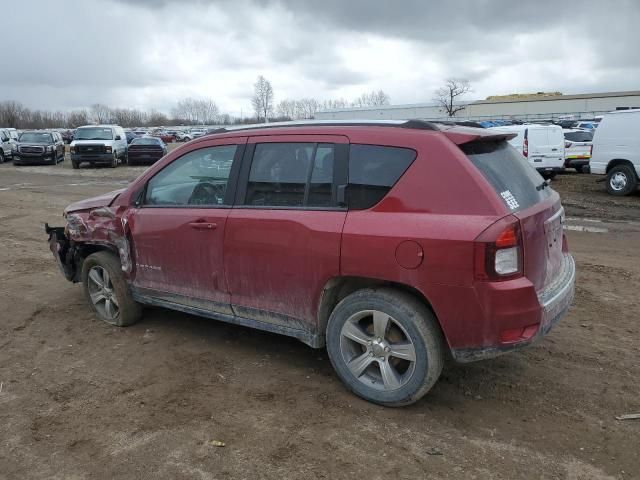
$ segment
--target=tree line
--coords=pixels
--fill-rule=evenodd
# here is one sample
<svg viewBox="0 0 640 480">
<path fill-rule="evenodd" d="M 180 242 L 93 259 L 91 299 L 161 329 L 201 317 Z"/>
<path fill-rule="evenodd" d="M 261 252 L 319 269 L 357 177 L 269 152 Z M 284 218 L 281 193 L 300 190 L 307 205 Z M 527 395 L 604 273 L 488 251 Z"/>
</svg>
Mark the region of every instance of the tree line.
<svg viewBox="0 0 640 480">
<path fill-rule="evenodd" d="M 51 111 L 28 108 L 19 102 L 11 100 L 0 102 L 0 126 L 22 129 L 71 128 L 93 123 L 112 123 L 127 127 L 147 127 L 173 125 L 222 125 L 256 123 L 267 121 L 313 119 L 318 111 L 351 107 L 376 107 L 390 104 L 390 97 L 382 89 L 366 92 L 351 100 L 342 98 L 320 100 L 310 97 L 295 99 L 285 98 L 276 103 L 273 86 L 264 76 L 260 75 L 254 85 L 254 94 L 251 101 L 255 116 L 240 118 L 221 112 L 214 100 L 209 98 L 186 98 L 177 102 L 171 110 L 169 115 L 153 109 L 148 111 L 132 108 L 113 108 L 100 102 L 87 107 L 68 111 Z"/>
</svg>

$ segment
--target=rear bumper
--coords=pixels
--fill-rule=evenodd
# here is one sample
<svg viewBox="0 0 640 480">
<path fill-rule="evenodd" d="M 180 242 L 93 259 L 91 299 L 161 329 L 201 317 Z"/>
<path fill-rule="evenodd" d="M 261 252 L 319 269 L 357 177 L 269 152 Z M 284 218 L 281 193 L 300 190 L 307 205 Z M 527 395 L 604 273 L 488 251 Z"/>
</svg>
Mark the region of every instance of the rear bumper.
<svg viewBox="0 0 640 480">
<path fill-rule="evenodd" d="M 581 167 L 589 165 L 590 161 L 589 157 L 584 157 L 580 158 L 576 157 L 577 158 L 567 158 L 565 162 L 565 166 L 570 168 Z"/>
<path fill-rule="evenodd" d="M 562 268 L 556 279 L 552 282 L 542 291 L 537 293 L 537 308 L 532 309 L 524 302 L 519 308 L 511 308 L 500 320 L 500 325 L 508 325 L 510 318 L 516 326 L 528 327 L 522 325 L 520 318 L 531 318 L 533 313 L 538 320 L 537 329 L 535 334 L 521 341 L 480 347 L 458 348 L 452 348 L 453 359 L 461 364 L 495 357 L 499 355 L 517 350 L 535 343 L 548 333 L 568 311 L 573 300 L 575 291 L 575 263 L 571 255 L 566 253 L 563 258 Z M 500 296 L 506 297 L 508 304 L 510 292 L 508 288 L 500 290 Z M 518 294 L 515 289 L 513 294 Z"/>
</svg>

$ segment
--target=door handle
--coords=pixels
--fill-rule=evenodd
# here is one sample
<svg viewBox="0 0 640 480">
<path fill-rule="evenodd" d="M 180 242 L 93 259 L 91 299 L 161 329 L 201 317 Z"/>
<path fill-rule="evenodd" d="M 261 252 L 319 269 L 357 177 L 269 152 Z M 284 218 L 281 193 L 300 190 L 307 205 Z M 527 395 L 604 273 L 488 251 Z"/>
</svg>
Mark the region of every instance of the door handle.
<svg viewBox="0 0 640 480">
<path fill-rule="evenodd" d="M 217 228 L 217 224 L 215 223 L 203 222 L 192 222 L 188 224 L 191 228 L 192 228 L 200 230 L 213 230 Z"/>
</svg>

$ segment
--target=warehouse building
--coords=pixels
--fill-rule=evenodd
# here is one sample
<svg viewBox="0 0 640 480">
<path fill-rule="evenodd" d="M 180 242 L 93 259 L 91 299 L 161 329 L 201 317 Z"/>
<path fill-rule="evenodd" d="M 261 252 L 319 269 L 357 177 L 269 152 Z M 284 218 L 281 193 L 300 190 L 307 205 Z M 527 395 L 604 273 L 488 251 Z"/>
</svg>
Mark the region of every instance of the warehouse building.
<svg viewBox="0 0 640 480">
<path fill-rule="evenodd" d="M 517 95 L 491 98 L 486 100 L 457 103 L 465 108 L 456 114 L 456 119 L 477 121 L 502 119 L 527 120 L 568 119 L 588 119 L 613 110 L 633 108 L 640 108 L 640 91 L 597 93 L 575 95 L 547 94 Z M 425 103 L 421 104 L 395 105 L 372 107 L 336 109 L 316 112 L 315 119 L 404 119 L 413 118 L 429 120 L 447 119 L 446 113 L 436 103 Z"/>
</svg>

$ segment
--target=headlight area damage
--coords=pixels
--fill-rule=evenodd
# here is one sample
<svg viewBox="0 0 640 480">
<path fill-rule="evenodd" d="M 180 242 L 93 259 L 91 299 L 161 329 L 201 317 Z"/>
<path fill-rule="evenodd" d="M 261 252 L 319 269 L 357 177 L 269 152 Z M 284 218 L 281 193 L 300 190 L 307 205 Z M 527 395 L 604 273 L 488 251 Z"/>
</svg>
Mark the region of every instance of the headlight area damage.
<svg viewBox="0 0 640 480">
<path fill-rule="evenodd" d="M 68 225 L 64 227 L 52 227 L 45 223 L 45 230 L 49 237 L 49 247 L 66 279 L 73 282 L 79 282 L 82 269 L 82 263 L 87 256 L 99 250 L 109 249 L 119 255 L 123 272 L 128 275 L 132 268 L 130 244 L 128 240 L 129 231 L 126 219 L 117 218 L 115 208 L 107 207 L 101 207 L 91 210 L 64 214 Z"/>
</svg>

